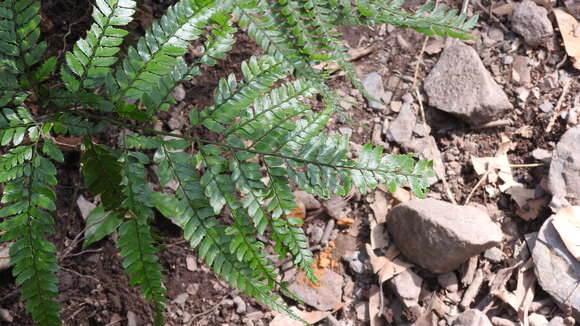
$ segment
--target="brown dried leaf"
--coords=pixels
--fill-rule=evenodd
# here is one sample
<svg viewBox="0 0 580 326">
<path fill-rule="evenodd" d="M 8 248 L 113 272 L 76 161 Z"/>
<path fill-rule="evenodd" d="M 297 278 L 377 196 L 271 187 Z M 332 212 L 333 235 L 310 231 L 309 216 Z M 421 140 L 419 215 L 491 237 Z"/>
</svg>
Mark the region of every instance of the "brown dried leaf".
<svg viewBox="0 0 580 326">
<path fill-rule="evenodd" d="M 580 261 L 580 206 L 570 206 L 562 209 L 556 214 L 554 215 L 552 223 L 566 247 L 575 258 Z"/>
<path fill-rule="evenodd" d="M 373 211 L 376 222 L 380 224 L 385 222 L 389 207 L 387 199 L 386 194 L 380 190 L 376 190 L 374 193 L 374 202 L 369 205 Z"/>
<path fill-rule="evenodd" d="M 565 11 L 561 9 L 555 8 L 553 12 L 555 16 L 564 42 L 564 46 L 568 55 L 572 58 L 573 64 L 575 68 L 580 70 L 580 25 L 576 19 L 571 15 Z"/>
<path fill-rule="evenodd" d="M 510 15 L 513 11 L 513 10 L 518 3 L 516 2 L 512 3 L 509 3 L 501 5 L 496 7 L 491 10 L 493 14 L 501 16 L 504 15 Z"/>
<path fill-rule="evenodd" d="M 374 272 L 379 276 L 379 283 L 381 284 L 389 279 L 411 267 L 412 265 L 404 261 L 398 257 L 399 251 L 393 247 L 389 248 L 385 256 L 377 256 L 370 245 L 366 243 L 366 251 L 370 258 L 370 262 Z"/>
<path fill-rule="evenodd" d="M 295 307 L 291 307 L 291 310 L 298 316 L 303 319 L 308 323 L 313 324 L 328 317 L 332 312 L 330 311 L 325 312 L 323 311 L 311 311 L 309 312 L 300 310 Z M 278 314 L 269 324 L 269 326 L 303 326 L 304 324 L 290 317 L 285 314 Z"/>
<path fill-rule="evenodd" d="M 371 246 L 374 249 L 378 249 L 388 247 L 389 243 L 389 236 L 384 223 L 378 224 L 374 220 L 370 220 L 370 228 L 371 232 L 370 236 Z"/>
<path fill-rule="evenodd" d="M 527 201 L 524 206 L 516 208 L 516 214 L 524 220 L 527 221 L 535 220 L 545 206 L 549 202 L 549 198 L 545 196 L 538 198 Z"/>
</svg>

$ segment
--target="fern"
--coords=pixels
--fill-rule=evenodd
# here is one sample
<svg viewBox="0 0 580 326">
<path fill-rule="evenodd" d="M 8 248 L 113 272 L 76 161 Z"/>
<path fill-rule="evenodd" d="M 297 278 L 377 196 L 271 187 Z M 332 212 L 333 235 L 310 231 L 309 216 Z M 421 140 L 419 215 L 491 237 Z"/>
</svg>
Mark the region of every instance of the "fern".
<svg viewBox="0 0 580 326">
<path fill-rule="evenodd" d="M 111 71 L 111 67 L 117 60 L 116 54 L 119 52 L 121 43 L 128 32 L 118 28 L 126 25 L 132 21 L 132 16 L 135 10 L 136 2 L 132 0 L 98 0 L 93 10 L 92 16 L 95 22 L 91 27 L 87 35 L 86 39 L 81 39 L 77 41 L 72 50 L 66 53 L 66 60 L 67 64 L 66 68 L 62 70 L 62 77 L 65 81 L 68 88 L 72 91 L 77 91 L 84 88 L 89 89 L 95 88 L 99 86 L 103 83 L 105 78 Z"/>
<path fill-rule="evenodd" d="M 153 223 L 157 212 L 170 219 L 183 230 L 183 237 L 211 269 L 235 287 L 275 310 L 296 317 L 277 293 L 292 297 L 268 254 L 269 244 L 280 259 L 288 257 L 314 282 L 313 257 L 301 220 L 292 215 L 296 207 L 292 189 L 299 188 L 326 199 L 335 194 L 346 195 L 353 187 L 364 193 L 384 183 L 393 191 L 398 187 L 409 187 L 416 196 L 423 196 L 433 173 L 431 163 L 411 155 L 390 155 L 367 143 L 354 158 L 349 157 L 349 139 L 324 131 L 341 98 L 327 85 L 327 72 L 313 68 L 318 63 L 337 63 L 358 84 L 338 31 L 340 25 L 358 24 L 369 25 L 386 23 L 415 29 L 424 33 L 466 38 L 476 19 L 427 4 L 413 13 L 399 10 L 402 1 L 351 0 L 182 0 L 170 7 L 133 46 L 123 47 L 138 2 L 132 0 L 96 0 L 92 13 L 93 23 L 85 37 L 72 44 L 61 62 L 54 57 L 45 58 L 46 45 L 40 33 L 39 0 L 7 0 L 0 3 L 0 182 L 3 186 L 0 202 L 0 240 L 13 242 L 10 252 L 14 275 L 27 310 L 39 326 L 60 326 L 56 250 L 46 237 L 55 232 L 51 212 L 56 209 L 54 187 L 57 182 L 57 166 L 66 159 L 53 140 L 56 135 L 81 136 L 81 171 L 86 189 L 102 201 L 88 216 L 83 249 L 116 232 L 122 264 L 131 282 L 155 308 L 154 324 L 163 325 L 165 290 Z M 189 111 L 190 125 L 201 132 L 202 137 L 167 132 L 151 127 L 158 114 L 176 103 L 171 95 L 176 86 L 217 65 L 232 49 L 239 28 L 256 41 L 264 53 L 241 63 L 241 77 L 233 73 L 219 80 L 212 105 Z M 112 125 L 122 130 L 119 142 L 106 145 L 98 142 Z M 193 40 L 199 40 L 201 52 L 198 57 L 185 56 Z M 316 94 L 323 97 L 323 109 L 314 109 L 309 103 Z M 149 184 L 158 183 L 163 190 L 154 192 Z"/>
</svg>

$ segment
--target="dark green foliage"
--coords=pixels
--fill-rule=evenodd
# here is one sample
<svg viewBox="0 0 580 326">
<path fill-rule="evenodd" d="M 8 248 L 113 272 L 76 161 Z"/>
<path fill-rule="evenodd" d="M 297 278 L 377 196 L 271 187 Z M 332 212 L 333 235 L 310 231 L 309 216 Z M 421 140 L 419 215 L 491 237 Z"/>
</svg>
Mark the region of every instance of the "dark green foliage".
<svg viewBox="0 0 580 326">
<path fill-rule="evenodd" d="M 125 47 L 126 29 L 138 7 L 135 0 L 96 0 L 92 15 L 94 22 L 84 38 L 69 46 L 60 63 L 56 57 L 46 58 L 40 29 L 39 0 L 6 0 L 0 3 L 0 132 L 1 240 L 13 242 L 10 252 L 13 272 L 29 313 L 39 326 L 60 325 L 56 249 L 46 238 L 54 232 L 52 212 L 56 209 L 57 164 L 64 163 L 65 157 L 53 140 L 55 135 L 82 136 L 81 171 L 86 189 L 101 202 L 87 217 L 83 249 L 116 232 L 122 264 L 132 283 L 155 308 L 155 325 L 163 325 L 163 305 L 166 299 L 162 268 L 152 224 L 156 214 L 166 216 L 182 229 L 184 237 L 208 266 L 235 287 L 277 311 L 292 314 L 277 293 L 291 295 L 280 280 L 270 248 L 282 259 L 288 257 L 314 282 L 313 259 L 300 219 L 295 217 L 293 189 L 299 188 L 324 198 L 347 194 L 353 187 L 364 193 L 383 183 L 391 190 L 407 186 L 418 196 L 422 196 L 433 173 L 430 162 L 408 155 L 384 155 L 381 148 L 366 144 L 354 159 L 349 157 L 348 137 L 324 132 L 340 98 L 326 84 L 327 73 L 313 68 L 318 63 L 337 63 L 355 81 L 337 26 L 353 24 L 371 25 L 384 23 L 413 28 L 426 34 L 466 37 L 476 19 L 427 5 L 412 14 L 398 9 L 403 1 L 363 0 L 180 0 L 158 19 L 133 46 Z M 176 103 L 170 94 L 176 86 L 212 68 L 232 50 L 238 27 L 256 41 L 265 54 L 253 57 L 241 64 L 241 79 L 232 74 L 220 80 L 211 106 L 191 109 L 188 122 L 206 138 L 152 128 L 158 113 Z M 315 109 L 308 103 L 317 93 L 323 97 L 323 109 Z M 199 39 L 199 56 L 186 55 L 192 41 Z M 113 144 L 98 144 L 108 138 Z M 112 130 L 115 137 L 104 135 Z"/>
</svg>

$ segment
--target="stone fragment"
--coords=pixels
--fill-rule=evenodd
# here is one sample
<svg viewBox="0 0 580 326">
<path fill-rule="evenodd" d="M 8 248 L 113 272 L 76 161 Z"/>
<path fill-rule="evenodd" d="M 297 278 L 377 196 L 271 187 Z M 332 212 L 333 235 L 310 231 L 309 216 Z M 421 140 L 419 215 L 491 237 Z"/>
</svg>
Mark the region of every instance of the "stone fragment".
<svg viewBox="0 0 580 326">
<path fill-rule="evenodd" d="M 506 95 L 486 69 L 476 51 L 472 48 L 456 40 L 444 50 L 438 62 L 426 78 L 424 85 L 425 90 L 428 96 L 429 104 L 441 110 L 455 115 L 474 125 L 480 125 L 493 120 L 512 107 Z"/>
<path fill-rule="evenodd" d="M 388 230 L 398 249 L 412 262 L 435 273 L 446 273 L 452 271 L 472 256 L 476 255 L 487 249 L 497 245 L 501 242 L 503 237 L 500 227 L 493 222 L 487 212 L 478 208 L 470 206 L 460 206 L 434 199 L 415 199 L 397 206 L 390 211 L 387 218 L 387 224 Z"/>
<path fill-rule="evenodd" d="M 564 0 L 564 4 L 570 13 L 573 15 L 578 19 L 580 19 L 580 2 L 579 2 L 576 0 Z"/>
<path fill-rule="evenodd" d="M 346 254 L 341 257 L 344 261 L 348 263 L 351 270 L 356 273 L 359 274 L 363 273 L 365 270 L 364 264 L 361 259 L 360 252 L 358 251 L 354 251 L 354 252 Z"/>
<path fill-rule="evenodd" d="M 128 311 L 127 314 L 127 325 L 130 326 L 137 326 L 138 324 L 137 317 L 135 313 L 131 311 Z"/>
<path fill-rule="evenodd" d="M 453 322 L 453 326 L 493 326 L 489 319 L 484 313 L 479 310 L 471 309 L 464 312 Z"/>
<path fill-rule="evenodd" d="M 522 36 L 526 44 L 530 46 L 535 47 L 545 44 L 548 39 L 553 35 L 553 30 L 552 25 L 548 17 L 548 11 L 544 8 L 537 5 L 534 1 L 528 0 L 524 0 L 514 8 L 511 18 L 511 27 L 514 32 Z"/>
<path fill-rule="evenodd" d="M 389 128 L 386 135 L 388 140 L 395 142 L 401 145 L 405 145 L 410 141 L 412 136 L 413 130 L 416 124 L 416 118 L 415 113 L 410 103 L 405 102 L 402 106 L 400 111 L 395 119 L 389 124 Z"/>
<path fill-rule="evenodd" d="M 172 94 L 174 98 L 177 102 L 183 101 L 184 100 L 186 96 L 186 92 L 184 86 L 181 84 L 179 84 L 173 89 Z"/>
<path fill-rule="evenodd" d="M 551 206 L 556 208 L 574 205 L 580 205 L 580 125 L 568 130 L 560 139 L 553 154 L 549 172 L 548 190 L 552 193 L 553 197 Z"/>
<path fill-rule="evenodd" d="M 356 312 L 357 318 L 357 320 L 364 322 L 368 322 L 369 320 L 369 309 L 368 302 L 364 302 L 360 301 L 356 303 L 354 307 Z"/>
<path fill-rule="evenodd" d="M 383 85 L 383 81 L 381 76 L 376 72 L 371 72 L 364 77 L 362 81 L 363 86 L 366 92 L 374 98 L 374 100 L 369 99 L 368 103 L 371 108 L 377 110 L 382 110 L 386 109 L 386 105 L 379 101 L 385 101 L 386 94 Z"/>
<path fill-rule="evenodd" d="M 549 326 L 566 326 L 564 320 L 561 316 L 556 316 L 552 318 L 549 323 Z"/>
<path fill-rule="evenodd" d="M 532 255 L 534 263 L 534 269 L 540 286 L 550 295 L 563 311 L 570 309 L 573 315 L 576 319 L 580 319 L 580 286 L 580 261 L 576 260 L 569 252 L 552 223 L 553 218 L 550 218 L 545 221 L 540 230 L 536 241 L 534 241 Z"/>
<path fill-rule="evenodd" d="M 301 190 L 298 190 L 294 191 L 294 196 L 303 203 L 304 203 L 306 210 L 313 210 L 320 209 L 322 206 L 320 202 L 316 199 L 314 195 L 311 194 Z"/>
<path fill-rule="evenodd" d="M 240 296 L 236 296 L 232 299 L 236 307 L 236 313 L 238 314 L 242 314 L 246 312 L 247 311 L 247 307 L 245 302 Z"/>
<path fill-rule="evenodd" d="M 323 269 L 318 276 L 318 283 L 314 284 L 307 279 L 303 272 L 299 272 L 293 282 L 289 285 L 288 289 L 292 292 L 305 303 L 314 308 L 321 311 L 327 311 L 337 307 L 341 303 L 342 293 L 343 277 L 330 269 Z"/>
<path fill-rule="evenodd" d="M 512 77 L 515 82 L 519 85 L 527 85 L 531 83 L 531 60 L 526 56 L 515 55 L 515 58 L 513 63 L 512 72 Z"/>
<path fill-rule="evenodd" d="M 12 247 L 13 242 L 3 242 L 5 243 L 0 243 L 0 271 L 6 270 L 7 269 L 11 267 L 12 265 L 10 262 L 10 255 L 9 253 L 11 245 Z"/>
<path fill-rule="evenodd" d="M 546 317 L 540 314 L 534 313 L 533 313 L 528 316 L 529 325 L 532 326 L 547 326 L 550 324 L 549 323 Z"/>
<path fill-rule="evenodd" d="M 552 152 L 542 148 L 537 148 L 532 151 L 532 156 L 533 158 L 542 162 L 546 164 L 550 164 L 552 159 Z"/>
<path fill-rule="evenodd" d="M 454 271 L 438 275 L 438 282 L 440 286 L 444 288 L 448 291 L 450 292 L 454 292 L 458 291 L 459 287 L 458 286 L 458 279 Z"/>
<path fill-rule="evenodd" d="M 408 269 L 398 274 L 389 280 L 389 283 L 396 295 L 400 300 L 403 305 L 406 309 L 411 309 L 415 307 L 418 307 L 418 303 L 422 285 L 423 279 L 418 275 L 411 270 Z"/>
<path fill-rule="evenodd" d="M 500 263 L 503 259 L 503 253 L 500 248 L 495 247 L 494 247 L 487 249 L 484 253 L 484 258 L 493 263 Z"/>
<path fill-rule="evenodd" d="M 544 103 L 539 106 L 539 107 L 542 112 L 547 113 L 551 112 L 553 111 L 553 107 L 552 103 Z"/>
</svg>

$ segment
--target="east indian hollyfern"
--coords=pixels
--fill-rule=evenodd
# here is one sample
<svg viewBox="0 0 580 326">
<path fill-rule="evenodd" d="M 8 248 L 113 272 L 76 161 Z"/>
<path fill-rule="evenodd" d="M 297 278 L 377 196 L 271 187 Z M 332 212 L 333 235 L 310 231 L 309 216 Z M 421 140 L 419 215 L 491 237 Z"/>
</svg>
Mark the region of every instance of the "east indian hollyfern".
<svg viewBox="0 0 580 326">
<path fill-rule="evenodd" d="M 154 324 L 163 325 L 164 284 L 163 274 L 152 224 L 156 215 L 163 215 L 183 229 L 183 235 L 202 260 L 229 283 L 273 309 L 293 315 L 276 293 L 289 294 L 266 250 L 273 249 L 281 258 L 288 257 L 314 282 L 313 257 L 301 226 L 303 221 L 291 215 L 295 207 L 293 189 L 299 188 L 321 197 L 347 194 L 353 186 L 363 193 L 383 183 L 390 189 L 407 186 L 418 196 L 422 196 L 433 173 L 430 162 L 408 155 L 389 155 L 367 143 L 352 160 L 349 156 L 348 138 L 324 130 L 339 100 L 326 82 L 329 72 L 314 68 L 326 63 L 340 66 L 357 83 L 338 30 L 338 26 L 388 24 L 413 29 L 426 34 L 464 38 L 477 20 L 439 6 L 426 5 L 412 13 L 399 10 L 402 1 L 366 0 L 182 0 L 169 7 L 133 46 L 122 46 L 138 6 L 134 0 L 96 0 L 92 12 L 93 23 L 85 36 L 67 47 L 69 51 L 58 57 L 48 57 L 40 28 L 40 0 L 6 0 L 0 3 L 0 228 L 1 240 L 11 242 L 10 256 L 15 279 L 28 312 L 38 326 L 60 326 L 56 247 L 48 239 L 55 232 L 53 214 L 57 207 L 54 188 L 58 183 L 58 166 L 66 159 L 54 140 L 57 135 L 82 137 L 81 172 L 87 190 L 101 201 L 88 217 L 83 249 L 115 232 L 123 267 L 131 282 L 155 308 Z M 204 128 L 207 139 L 190 133 L 178 134 L 152 128 L 158 114 L 176 103 L 170 94 L 177 85 L 216 65 L 232 48 L 239 30 L 246 33 L 263 49 L 264 55 L 253 57 L 241 64 L 241 77 L 232 74 L 219 80 L 212 106 L 191 109 L 188 120 L 192 130 Z M 98 143 L 108 125 L 121 130 L 121 140 L 113 146 Z M 202 46 L 200 55 L 192 59 L 184 56 L 194 41 Z M 308 101 L 318 94 L 323 100 L 323 108 L 313 110 Z"/>
</svg>

